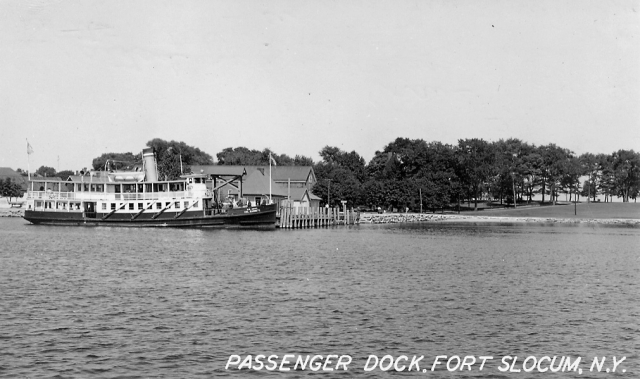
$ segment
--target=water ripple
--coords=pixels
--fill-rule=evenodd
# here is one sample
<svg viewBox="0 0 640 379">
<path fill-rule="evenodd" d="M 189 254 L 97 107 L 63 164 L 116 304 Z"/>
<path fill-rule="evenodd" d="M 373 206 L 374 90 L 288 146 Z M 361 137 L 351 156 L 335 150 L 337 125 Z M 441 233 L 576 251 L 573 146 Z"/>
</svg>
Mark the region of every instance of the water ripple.
<svg viewBox="0 0 640 379">
<path fill-rule="evenodd" d="M 349 372 L 333 372 L 331 376 L 383 377 L 384 373 L 361 370 L 369 355 L 474 355 L 526 355 L 625 356 L 628 377 L 638 376 L 640 317 L 640 230 L 627 228 L 548 225 L 460 225 L 452 224 L 368 225 L 359 227 L 292 231 L 164 230 L 134 230 L 111 228 L 32 227 L 14 219 L 0 219 L 0 237 L 5 247 L 0 253 L 0 377 L 169 377 L 282 376 L 280 372 L 225 371 L 228 355 L 266 354 L 349 354 L 354 360 Z M 495 363 L 484 371 L 450 373 L 441 367 L 427 377 L 506 378 Z M 287 373 L 286 377 L 327 376 L 323 372 L 299 371 Z"/>
</svg>

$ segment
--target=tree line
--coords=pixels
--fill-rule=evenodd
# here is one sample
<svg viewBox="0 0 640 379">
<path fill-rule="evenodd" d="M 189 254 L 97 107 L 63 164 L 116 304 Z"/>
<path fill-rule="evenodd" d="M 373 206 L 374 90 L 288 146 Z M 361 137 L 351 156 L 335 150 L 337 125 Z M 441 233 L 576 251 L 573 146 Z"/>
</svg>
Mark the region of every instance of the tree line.
<svg viewBox="0 0 640 379">
<path fill-rule="evenodd" d="M 355 151 L 347 152 L 336 147 L 326 146 L 319 152 L 321 159 L 318 163 L 307 156 L 279 154 L 269 149 L 257 150 L 240 147 L 229 147 L 216 154 L 218 165 L 269 165 L 270 156 L 278 166 L 312 166 L 316 174 L 317 182 L 312 191 L 326 204 L 330 200 L 332 206 L 338 205 L 340 200 L 346 200 L 349 206 L 361 206 L 405 209 L 438 209 L 465 202 L 476 209 L 479 201 L 488 199 L 515 205 L 524 202 L 531 202 L 534 196 L 542 195 L 542 202 L 556 203 L 560 194 L 567 194 L 572 201 L 581 197 L 593 202 L 599 194 L 608 202 L 615 196 L 626 202 L 637 199 L 640 189 L 640 154 L 630 150 L 619 150 L 609 154 L 576 154 L 568 149 L 552 144 L 538 146 L 513 138 L 491 142 L 480 139 L 460 139 L 455 146 L 435 141 L 429 142 L 419 139 L 397 138 L 375 154 L 368 163 Z M 155 150 L 160 180 L 174 180 L 184 173 L 189 173 L 191 165 L 214 165 L 213 157 L 200 149 L 180 142 L 155 138 L 146 143 Z M 139 168 L 142 161 L 141 153 L 105 153 L 91 161 L 93 170 L 123 170 Z M 47 176 L 61 175 L 52 168 L 44 166 L 37 170 Z M 66 169 L 65 174 L 73 173 Z"/>
<path fill-rule="evenodd" d="M 4 180 L 0 180 L 0 196 L 9 198 L 9 200 L 14 197 L 20 197 L 23 195 L 24 191 L 21 185 L 12 181 L 8 176 Z"/>
<path fill-rule="evenodd" d="M 270 153 L 278 165 L 298 165 L 313 166 L 318 181 L 312 192 L 322 198 L 323 204 L 330 200 L 333 206 L 346 199 L 351 206 L 361 205 L 388 208 L 443 208 L 459 202 L 473 203 L 476 210 L 478 200 L 491 199 L 506 203 L 531 202 L 533 197 L 540 193 L 543 202 L 555 203 L 562 192 L 568 194 L 571 201 L 581 197 L 594 201 L 598 195 L 604 195 L 606 202 L 617 196 L 626 202 L 637 197 L 640 186 L 640 155 L 632 150 L 619 150 L 610 154 L 596 154 L 586 153 L 579 156 L 567 149 L 551 144 L 537 146 L 514 138 L 492 142 L 481 139 L 459 139 L 457 146 L 418 139 L 397 138 L 381 151 L 377 151 L 368 163 L 355 151 L 347 152 L 336 147 L 326 146 L 319 153 L 322 161 L 314 163 L 311 158 L 297 155 L 293 158 L 265 149 L 261 151 L 248 149 L 244 147 L 228 148 L 217 154 L 218 164 L 247 165 L 268 165 Z"/>
<path fill-rule="evenodd" d="M 492 200 L 514 204 L 531 202 L 534 196 L 540 194 L 543 202 L 556 203 L 560 194 L 567 194 L 570 200 L 578 200 L 580 196 L 594 201 L 598 195 L 604 195 L 605 201 L 611 201 L 613 196 L 619 197 L 625 202 L 636 198 L 640 190 L 640 154 L 630 150 L 619 150 L 610 154 L 596 154 L 586 153 L 579 156 L 565 148 L 552 144 L 538 146 L 513 138 L 491 142 L 480 139 L 459 139 L 457 146 L 418 139 L 397 138 L 381 151 L 376 151 L 374 157 L 367 163 L 354 151 L 348 153 L 337 148 L 327 146 L 320 151 L 322 161 L 313 165 L 319 182 L 312 191 L 326 201 L 330 190 L 332 199 L 348 200 L 351 204 L 385 208 L 438 209 L 465 202 L 476 209 L 480 200 Z"/>
</svg>

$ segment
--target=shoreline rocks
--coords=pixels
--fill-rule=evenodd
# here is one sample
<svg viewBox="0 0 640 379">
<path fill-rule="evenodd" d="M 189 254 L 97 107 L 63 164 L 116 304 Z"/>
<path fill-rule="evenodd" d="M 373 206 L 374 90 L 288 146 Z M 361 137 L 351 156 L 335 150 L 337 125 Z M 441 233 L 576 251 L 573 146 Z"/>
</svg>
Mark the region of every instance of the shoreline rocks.
<svg viewBox="0 0 640 379">
<path fill-rule="evenodd" d="M 559 218 L 537 217 L 507 217 L 501 216 L 497 217 L 476 215 L 442 214 L 361 214 L 359 222 L 363 224 L 412 223 L 413 222 L 445 222 L 449 221 L 454 222 L 512 222 L 547 223 L 568 223 L 575 224 L 579 223 L 600 224 L 611 224 L 640 225 L 640 219 L 604 219 L 582 218 Z"/>
<path fill-rule="evenodd" d="M 0 208 L 0 217 L 22 217 L 24 214 L 24 209 L 18 208 Z"/>
</svg>

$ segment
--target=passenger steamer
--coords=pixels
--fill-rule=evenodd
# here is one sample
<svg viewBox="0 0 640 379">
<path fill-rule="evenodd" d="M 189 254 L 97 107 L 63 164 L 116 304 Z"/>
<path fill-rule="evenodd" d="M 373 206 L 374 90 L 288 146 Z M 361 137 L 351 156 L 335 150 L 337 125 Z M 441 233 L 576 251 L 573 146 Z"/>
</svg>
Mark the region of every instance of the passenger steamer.
<svg viewBox="0 0 640 379">
<path fill-rule="evenodd" d="M 230 179 L 223 179 L 219 186 L 217 180 L 204 174 L 182 175 L 181 180 L 165 181 L 158 180 L 154 153 L 152 148 L 143 149 L 143 170 L 139 172 L 100 172 L 90 176 L 84 176 L 79 180 L 65 181 L 48 181 L 44 178 L 30 179 L 27 195 L 27 206 L 23 218 L 34 224 L 100 226 L 150 227 L 154 226 L 173 227 L 230 227 L 275 228 L 276 216 L 276 204 L 257 204 L 253 206 L 239 206 L 223 202 L 219 197 L 216 190 L 225 185 L 231 185 L 240 180 L 239 192 L 242 199 L 242 175 L 237 175 Z"/>
</svg>

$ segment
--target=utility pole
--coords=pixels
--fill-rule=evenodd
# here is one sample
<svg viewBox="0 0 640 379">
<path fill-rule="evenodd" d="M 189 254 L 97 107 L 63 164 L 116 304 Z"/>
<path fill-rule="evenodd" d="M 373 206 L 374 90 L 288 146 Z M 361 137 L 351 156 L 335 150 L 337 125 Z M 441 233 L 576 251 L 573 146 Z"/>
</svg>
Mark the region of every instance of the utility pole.
<svg viewBox="0 0 640 379">
<path fill-rule="evenodd" d="M 515 159 L 517 158 L 517 154 L 515 153 L 512 154 L 513 159 L 512 161 L 513 165 L 512 170 L 512 180 L 513 192 L 514 210 L 517 206 L 517 198 L 515 186 Z"/>
</svg>

